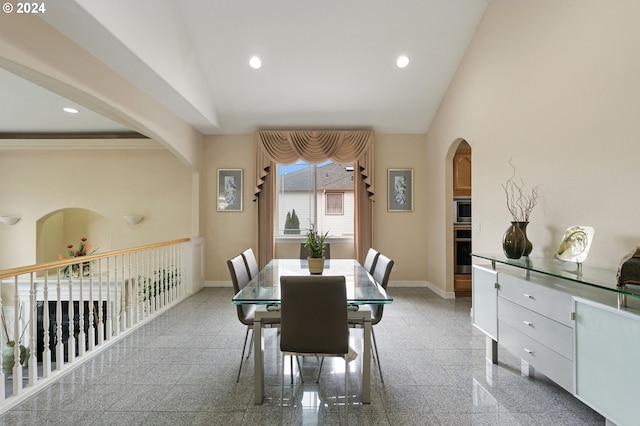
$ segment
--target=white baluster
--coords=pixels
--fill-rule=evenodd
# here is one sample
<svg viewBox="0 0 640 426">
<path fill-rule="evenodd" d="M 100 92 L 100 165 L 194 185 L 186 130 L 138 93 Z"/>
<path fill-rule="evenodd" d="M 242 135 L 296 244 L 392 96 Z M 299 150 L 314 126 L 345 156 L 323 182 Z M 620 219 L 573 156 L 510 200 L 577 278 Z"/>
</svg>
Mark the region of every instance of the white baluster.
<svg viewBox="0 0 640 426">
<path fill-rule="evenodd" d="M 50 323 L 49 300 L 48 296 L 49 292 L 48 281 L 49 270 L 46 270 L 44 277 L 42 318 L 43 316 L 43 351 L 41 355 L 42 359 L 43 377 L 46 378 L 50 376 L 51 372 L 51 351 L 50 347 L 51 343 L 50 328 Z"/>
<path fill-rule="evenodd" d="M 86 343 L 85 320 L 84 297 L 84 264 L 81 263 L 79 267 L 79 289 L 78 312 L 78 328 L 79 326 L 77 342 L 78 348 L 78 353 L 81 358 L 84 355 L 86 350 Z M 74 297 L 70 297 L 69 303 L 74 303 Z"/>
<path fill-rule="evenodd" d="M 18 278 L 17 274 L 14 278 L 14 316 L 13 331 L 14 351 L 13 382 L 13 395 L 15 396 L 21 394 L 22 384 L 22 368 L 20 364 L 20 357 L 21 353 L 19 340 L 20 336 L 20 322 L 21 306 L 19 296 Z"/>
<path fill-rule="evenodd" d="M 58 268 L 57 275 L 56 291 L 57 295 L 56 306 L 56 338 L 57 336 L 56 345 L 56 370 L 62 370 L 64 363 L 64 346 L 62 340 L 63 335 L 62 324 L 62 319 L 63 315 L 62 312 L 61 291 L 62 283 L 60 273 L 60 268 Z"/>
<path fill-rule="evenodd" d="M 66 346 L 67 352 L 67 362 L 70 364 L 74 362 L 75 358 L 76 349 L 75 332 L 75 327 L 74 320 L 75 312 L 73 300 L 73 281 L 72 277 L 73 273 L 69 273 L 68 282 L 67 313 L 68 323 L 68 337 Z"/>
<path fill-rule="evenodd" d="M 36 326 L 37 318 L 36 287 L 35 289 L 35 273 L 32 271 L 30 278 L 29 309 L 27 313 L 27 322 L 24 328 L 29 330 L 29 355 L 27 363 L 28 369 L 29 386 L 35 386 L 38 379 L 37 376 L 38 371 L 37 360 Z"/>
</svg>

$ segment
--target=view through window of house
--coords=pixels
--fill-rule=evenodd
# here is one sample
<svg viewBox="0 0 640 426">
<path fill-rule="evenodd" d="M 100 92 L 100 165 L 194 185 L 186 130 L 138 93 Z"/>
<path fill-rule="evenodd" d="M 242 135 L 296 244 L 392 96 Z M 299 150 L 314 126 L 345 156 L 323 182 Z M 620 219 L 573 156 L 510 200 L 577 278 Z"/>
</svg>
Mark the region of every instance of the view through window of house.
<svg viewBox="0 0 640 426">
<path fill-rule="evenodd" d="M 323 233 L 329 231 L 330 237 L 353 237 L 354 221 L 354 175 L 352 164 L 342 165 L 329 161 L 316 165 L 300 161 L 291 165 L 278 164 L 277 169 L 277 190 L 276 237 L 282 237 L 304 235 L 312 224 L 316 224 L 318 230 Z"/>
</svg>

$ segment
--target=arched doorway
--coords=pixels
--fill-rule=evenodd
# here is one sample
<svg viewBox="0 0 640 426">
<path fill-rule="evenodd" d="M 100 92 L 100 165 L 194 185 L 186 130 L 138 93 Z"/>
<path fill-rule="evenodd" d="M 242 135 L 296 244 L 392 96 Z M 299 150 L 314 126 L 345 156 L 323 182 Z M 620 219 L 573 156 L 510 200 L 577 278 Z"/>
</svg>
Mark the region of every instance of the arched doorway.
<svg viewBox="0 0 640 426">
<path fill-rule="evenodd" d="M 472 246 L 471 201 L 471 186 L 472 182 L 471 167 L 471 147 L 465 140 L 461 140 L 458 144 L 453 160 L 453 248 L 454 270 L 454 290 L 456 297 L 471 295 L 471 252 Z"/>
<path fill-rule="evenodd" d="M 109 221 L 101 215 L 91 210 L 80 208 L 65 208 L 47 214 L 36 221 L 36 262 L 40 263 L 58 260 L 60 254 L 67 256 L 67 246 L 71 244 L 77 247 L 81 238 L 87 238 L 89 244 L 95 249 L 99 249 L 100 252 L 110 251 L 110 230 Z"/>
</svg>

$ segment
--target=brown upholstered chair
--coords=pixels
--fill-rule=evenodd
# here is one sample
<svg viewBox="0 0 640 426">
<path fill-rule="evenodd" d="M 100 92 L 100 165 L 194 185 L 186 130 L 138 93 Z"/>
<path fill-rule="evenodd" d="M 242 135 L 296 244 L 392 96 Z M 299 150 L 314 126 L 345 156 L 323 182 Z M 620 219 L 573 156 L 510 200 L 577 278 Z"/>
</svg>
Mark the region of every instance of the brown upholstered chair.
<svg viewBox="0 0 640 426">
<path fill-rule="evenodd" d="M 280 280 L 281 290 L 281 329 L 280 346 L 282 353 L 282 366 L 285 356 L 311 355 L 325 357 L 331 356 L 344 358 L 346 364 L 349 351 L 349 333 L 345 276 L 309 276 L 282 276 Z M 345 370 L 345 420 L 348 414 L 348 366 Z M 284 367 L 281 372 L 281 411 L 283 402 L 284 386 Z"/>
</svg>

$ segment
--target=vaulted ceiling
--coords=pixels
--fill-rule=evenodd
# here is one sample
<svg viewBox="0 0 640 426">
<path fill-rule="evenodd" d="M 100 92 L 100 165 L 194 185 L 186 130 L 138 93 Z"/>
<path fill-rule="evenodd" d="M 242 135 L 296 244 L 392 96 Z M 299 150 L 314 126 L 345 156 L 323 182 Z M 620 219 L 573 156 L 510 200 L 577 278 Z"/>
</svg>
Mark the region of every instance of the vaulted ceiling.
<svg viewBox="0 0 640 426">
<path fill-rule="evenodd" d="M 98 2 L 90 0 L 56 0 L 41 17 L 167 107 L 204 134 L 227 134 L 250 133 L 259 128 L 359 127 L 386 133 L 426 133 L 480 20 L 488 0 L 233 0 L 113 0 Z M 90 111 L 68 115 L 60 110 L 68 101 L 0 68 L 0 132 L 120 132 L 128 129 Z M 255 70 L 249 66 L 249 58 L 260 56 L 262 67 Z M 409 65 L 400 69 L 395 62 L 403 54 L 409 58 Z"/>
</svg>

